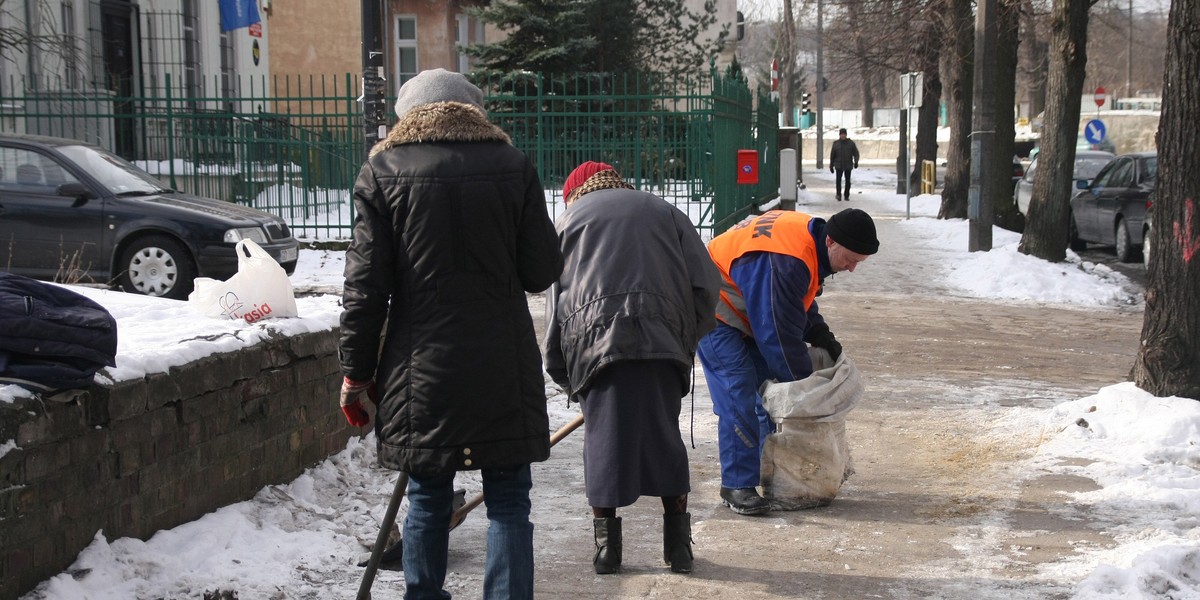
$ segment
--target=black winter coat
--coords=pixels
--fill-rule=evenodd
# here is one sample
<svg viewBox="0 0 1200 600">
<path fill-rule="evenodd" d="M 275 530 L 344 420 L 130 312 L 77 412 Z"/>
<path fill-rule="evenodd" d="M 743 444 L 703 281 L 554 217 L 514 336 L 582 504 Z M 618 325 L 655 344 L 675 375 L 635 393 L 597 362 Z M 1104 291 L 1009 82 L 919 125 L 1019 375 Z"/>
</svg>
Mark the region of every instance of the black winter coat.
<svg viewBox="0 0 1200 600">
<path fill-rule="evenodd" d="M 376 377 L 380 401 L 375 423 L 381 465 L 422 476 L 462 470 L 514 466 L 547 459 L 549 452 L 549 429 L 541 361 L 525 293 L 545 290 L 563 270 L 554 228 L 547 214 L 543 189 L 531 163 L 481 111 L 468 105 L 448 102 L 423 105 L 410 111 L 372 152 L 355 185 L 353 200 L 357 213 L 351 246 L 347 252 L 341 332 L 341 359 L 344 376 L 360 381 Z"/>
<path fill-rule="evenodd" d="M 106 309 L 83 295 L 58 285 L 38 281 L 21 276 L 0 272 L 0 385 L 14 383 L 32 391 L 42 392 L 66 389 L 82 389 L 92 385 L 94 374 L 103 366 L 114 366 L 117 349 L 117 321 Z"/>
<path fill-rule="evenodd" d="M 859 159 L 859 152 L 855 143 L 848 138 L 835 140 L 832 144 L 830 154 L 830 166 L 839 170 L 848 171 L 858 167 Z"/>
<path fill-rule="evenodd" d="M 603 189 L 582 195 L 561 215 L 557 224 L 567 267 L 547 298 L 547 328 L 544 351 L 547 373 L 558 383 L 578 392 L 585 390 L 595 374 L 605 366 L 623 360 L 669 360 L 678 365 L 683 389 L 689 389 L 694 353 L 699 339 L 716 325 L 715 312 L 722 278 L 694 226 L 680 210 L 652 194 L 628 189 Z"/>
</svg>

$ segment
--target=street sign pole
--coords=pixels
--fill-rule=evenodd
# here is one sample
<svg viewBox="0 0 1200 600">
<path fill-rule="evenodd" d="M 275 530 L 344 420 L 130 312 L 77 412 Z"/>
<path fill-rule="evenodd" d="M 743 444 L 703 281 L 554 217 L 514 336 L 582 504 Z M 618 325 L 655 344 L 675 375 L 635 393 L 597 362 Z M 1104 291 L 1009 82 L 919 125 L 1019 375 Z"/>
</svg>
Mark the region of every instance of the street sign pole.
<svg viewBox="0 0 1200 600">
<path fill-rule="evenodd" d="M 911 140 L 912 123 L 911 110 L 921 106 L 923 86 L 923 74 L 919 72 L 910 72 L 901 76 L 901 92 L 903 109 L 902 122 L 903 147 L 902 151 L 905 170 L 902 176 L 906 195 L 906 219 L 911 217 L 912 177 L 915 160 L 909 160 L 912 155 Z"/>
</svg>

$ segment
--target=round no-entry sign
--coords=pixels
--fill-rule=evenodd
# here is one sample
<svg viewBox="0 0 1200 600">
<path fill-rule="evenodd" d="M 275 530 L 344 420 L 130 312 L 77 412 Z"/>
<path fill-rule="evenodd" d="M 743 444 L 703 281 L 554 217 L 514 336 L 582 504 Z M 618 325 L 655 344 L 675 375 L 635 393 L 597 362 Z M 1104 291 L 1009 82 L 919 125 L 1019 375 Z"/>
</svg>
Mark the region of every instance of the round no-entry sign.
<svg viewBox="0 0 1200 600">
<path fill-rule="evenodd" d="M 1100 107 L 1104 104 L 1105 100 L 1105 89 L 1101 86 L 1102 87 L 1097 87 L 1094 93 L 1094 100 L 1097 106 Z"/>
</svg>

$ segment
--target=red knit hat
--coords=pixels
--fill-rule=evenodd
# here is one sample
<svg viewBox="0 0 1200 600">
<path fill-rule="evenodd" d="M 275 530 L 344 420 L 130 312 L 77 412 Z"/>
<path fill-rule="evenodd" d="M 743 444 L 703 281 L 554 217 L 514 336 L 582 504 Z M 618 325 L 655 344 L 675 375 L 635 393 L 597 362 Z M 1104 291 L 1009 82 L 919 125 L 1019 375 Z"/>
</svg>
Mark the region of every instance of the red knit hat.
<svg viewBox="0 0 1200 600">
<path fill-rule="evenodd" d="M 571 192 L 586 182 L 587 179 L 599 172 L 607 170 L 615 170 L 612 166 L 605 163 L 592 161 L 587 161 L 578 166 L 569 174 L 564 183 L 563 190 L 563 196 L 564 200 L 570 197 Z"/>
</svg>

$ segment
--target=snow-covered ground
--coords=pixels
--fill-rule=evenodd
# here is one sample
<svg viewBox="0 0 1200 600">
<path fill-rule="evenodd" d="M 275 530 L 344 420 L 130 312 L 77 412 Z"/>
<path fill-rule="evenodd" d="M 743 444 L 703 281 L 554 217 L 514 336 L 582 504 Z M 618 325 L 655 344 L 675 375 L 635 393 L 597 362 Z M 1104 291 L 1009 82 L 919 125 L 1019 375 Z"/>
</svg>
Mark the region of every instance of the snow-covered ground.
<svg viewBox="0 0 1200 600">
<path fill-rule="evenodd" d="M 254 499 L 226 507 L 146 540 L 105 538 L 101 531 L 67 571 L 42 583 L 23 600 L 200 598 L 206 590 L 237 590 L 240 598 L 354 598 L 361 571 L 349 564 L 366 553 L 365 544 L 373 541 L 394 481 L 393 475 L 374 466 L 374 439 L 368 435 L 288 484 L 266 487 Z M 1097 482 L 1100 489 L 1073 494 L 1070 501 L 1092 507 L 1120 525 L 1109 531 L 1118 545 L 1107 548 L 1080 548 L 1077 557 L 1043 576 L 1075 582 L 1075 598 L 1200 598 L 1200 403 L 1192 399 L 1151 397 L 1130 383 L 1114 383 L 1095 394 L 1046 409 L 1025 408 L 1001 426 L 1043 428 L 1054 433 L 1022 468 L 1031 472 L 1058 464 L 1062 456 L 1095 461 L 1074 471 Z M 909 286 L 925 287 L 924 292 L 1016 302 L 1080 305 L 1106 311 L 1141 303 L 1140 295 L 1123 275 L 1070 254 L 1071 261 L 1054 265 L 1017 253 L 1017 235 L 996 228 L 991 252 L 968 252 L 968 222 L 936 220 L 938 196 L 916 196 L 909 207 L 903 195 L 894 194 L 895 176 L 885 170 L 856 170 L 852 204 L 874 214 L 881 231 L 904 242 L 887 247 L 860 268 L 894 271 Z M 159 371 L 210 354 L 256 343 L 271 331 L 294 333 L 334 327 L 340 309 L 335 294 L 298 297 L 299 318 L 245 324 L 198 317 L 186 303 L 78 288 L 107 307 L 119 320 L 120 337 L 117 366 L 102 376 L 116 381 Z M 336 291 L 340 286 L 344 256 L 336 251 L 303 250 L 292 283 L 299 291 Z M 847 205 L 832 202 L 830 174 L 807 170 L 798 208 L 826 217 Z M 552 427 L 558 428 L 576 416 L 556 387 L 546 384 Z M 477 596 L 479 573 L 452 573 L 447 588 L 456 595 Z M 582 480 L 582 463 L 558 463 L 553 477 Z M 553 486 L 552 477 L 535 466 L 534 508 L 539 507 L 539 491 Z M 375 589 L 399 589 L 402 574 L 381 570 Z M 475 473 L 463 473 L 457 483 L 472 495 L 480 487 Z M 1057 427 L 1086 412 L 1090 427 Z M 26 393 L 11 387 L 0 387 L 0 403 Z M 0 440 L 0 456 L 14 448 L 13 440 Z M 477 516 L 462 527 L 485 527 L 486 519 Z M 1147 596 L 1143 589 L 1174 590 Z M 907 276 L 918 263 L 923 276 Z M 850 278 L 839 289 L 854 289 Z M 581 496 L 575 510 L 586 510 Z"/>
</svg>

